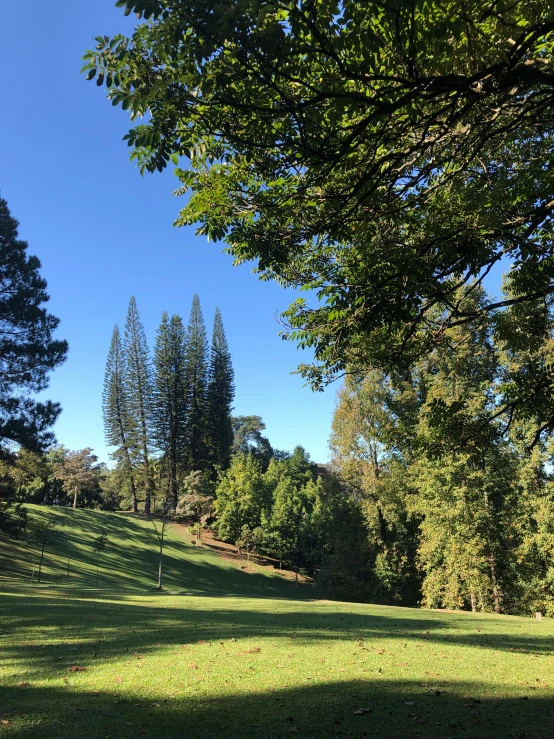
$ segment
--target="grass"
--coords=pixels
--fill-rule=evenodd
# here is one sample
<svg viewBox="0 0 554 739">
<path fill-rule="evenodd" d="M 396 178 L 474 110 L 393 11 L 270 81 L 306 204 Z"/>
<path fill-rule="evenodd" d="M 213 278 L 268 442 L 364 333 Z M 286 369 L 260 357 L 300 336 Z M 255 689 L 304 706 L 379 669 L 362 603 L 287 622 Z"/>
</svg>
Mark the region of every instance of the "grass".
<svg viewBox="0 0 554 739">
<path fill-rule="evenodd" d="M 147 529 L 143 521 L 113 514 L 59 511 L 72 526 L 64 550 L 88 556 L 82 533 L 88 520 L 101 527 L 119 525 L 118 542 L 132 537 L 133 547 L 121 546 L 104 565 L 102 588 L 93 589 L 94 557 L 82 561 L 65 586 L 54 561 L 44 586 L 30 588 L 26 553 L 17 549 L 11 560 L 12 574 L 24 574 L 25 580 L 0 580 L 0 737 L 203 739 L 275 739 L 282 737 L 369 737 L 376 739 L 471 737 L 552 737 L 554 733 L 554 622 L 483 614 L 453 613 L 300 599 L 311 592 L 265 573 L 247 574 L 215 554 L 189 545 L 178 531 L 173 531 L 167 593 L 148 590 L 155 577 L 155 559 L 144 542 Z M 152 568 L 151 576 L 141 575 L 143 565 Z"/>
</svg>

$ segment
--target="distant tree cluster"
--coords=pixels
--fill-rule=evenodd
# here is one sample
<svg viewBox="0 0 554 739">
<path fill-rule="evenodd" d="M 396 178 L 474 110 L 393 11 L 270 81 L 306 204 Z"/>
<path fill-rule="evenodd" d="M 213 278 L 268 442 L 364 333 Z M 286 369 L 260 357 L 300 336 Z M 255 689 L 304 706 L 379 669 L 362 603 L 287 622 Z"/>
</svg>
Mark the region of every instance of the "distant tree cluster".
<svg viewBox="0 0 554 739">
<path fill-rule="evenodd" d="M 233 441 L 231 413 L 234 394 L 234 376 L 231 358 L 220 312 L 216 308 L 211 343 L 209 347 L 199 297 L 194 295 L 189 321 L 186 328 L 180 316 L 163 314 L 158 330 L 152 360 L 134 296 L 130 301 L 123 337 L 117 325 L 113 332 L 106 368 L 103 398 L 103 411 L 106 441 L 116 449 L 112 454 L 122 483 L 128 488 L 133 512 L 138 510 L 139 491 L 144 497 L 144 511 L 150 515 L 156 491 L 176 510 L 183 479 L 196 470 L 214 481 L 218 471 L 229 467 Z"/>
</svg>

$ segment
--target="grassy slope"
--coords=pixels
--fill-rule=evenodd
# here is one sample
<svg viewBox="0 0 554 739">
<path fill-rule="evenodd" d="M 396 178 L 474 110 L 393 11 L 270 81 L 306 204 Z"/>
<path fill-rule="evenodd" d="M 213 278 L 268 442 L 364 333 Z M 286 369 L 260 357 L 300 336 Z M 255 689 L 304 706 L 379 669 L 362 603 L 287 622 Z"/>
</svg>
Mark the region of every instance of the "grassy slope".
<svg viewBox="0 0 554 739">
<path fill-rule="evenodd" d="M 554 733 L 554 622 L 479 614 L 463 614 L 291 599 L 298 592 L 290 584 L 264 574 L 248 575 L 211 553 L 184 544 L 175 530 L 167 581 L 174 594 L 148 592 L 152 579 L 141 572 L 156 563 L 145 544 L 145 522 L 116 515 L 63 511 L 72 522 L 95 521 L 97 526 L 116 526 L 134 538 L 134 549 L 121 545 L 104 564 L 114 564 L 120 572 L 104 570 L 102 590 L 86 589 L 93 578 L 93 560 L 78 569 L 70 585 L 51 584 L 39 589 L 4 579 L 0 588 L 0 737 L 49 737 L 187 739 L 219 737 L 223 739 L 346 736 L 378 739 L 412 737 L 551 737 Z M 76 555 L 76 542 L 68 539 L 64 546 Z M 86 672 L 69 671 L 72 665 L 86 667 Z M 13 569 L 21 571 L 15 556 Z"/>
<path fill-rule="evenodd" d="M 113 513 L 65 508 L 27 506 L 32 517 L 45 520 L 53 518 L 60 524 L 52 530 L 53 541 L 46 549 L 42 571 L 42 580 L 45 584 L 87 588 L 96 586 L 96 558 L 92 546 L 94 539 L 104 531 L 109 538 L 104 552 L 98 556 L 99 572 L 98 584 L 101 589 L 120 590 L 152 588 L 157 582 L 158 564 L 158 546 L 155 531 L 149 521 L 124 513 Z M 192 537 L 183 526 L 171 526 L 167 532 L 164 553 L 163 586 L 169 590 L 204 595 L 256 595 L 294 597 L 296 590 L 275 573 L 253 566 L 253 572 L 245 573 L 232 563 L 203 547 L 191 545 Z M 0 537 L 0 582 L 5 578 L 20 580 L 24 584 L 30 584 L 34 557 L 33 549 L 26 542 L 18 543 Z"/>
</svg>

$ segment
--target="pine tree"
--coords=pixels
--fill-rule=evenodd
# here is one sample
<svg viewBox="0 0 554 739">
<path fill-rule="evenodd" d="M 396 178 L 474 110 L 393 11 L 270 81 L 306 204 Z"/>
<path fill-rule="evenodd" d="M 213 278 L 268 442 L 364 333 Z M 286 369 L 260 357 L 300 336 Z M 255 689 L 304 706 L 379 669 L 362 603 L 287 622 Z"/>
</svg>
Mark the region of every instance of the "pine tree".
<svg viewBox="0 0 554 739">
<path fill-rule="evenodd" d="M 206 443 L 211 467 L 215 472 L 216 468 L 225 469 L 229 466 L 233 441 L 233 430 L 231 413 L 234 396 L 234 374 L 229 350 L 220 311 L 216 307 L 213 329 L 208 375 L 206 418 Z"/>
<path fill-rule="evenodd" d="M 201 309 L 199 297 L 195 294 L 193 298 L 190 317 L 185 338 L 185 379 L 186 383 L 185 394 L 187 405 L 186 443 L 186 464 L 189 471 L 205 469 L 207 455 L 205 442 L 206 400 L 208 359 L 208 348 L 206 331 Z"/>
<path fill-rule="evenodd" d="M 103 413 L 105 436 L 107 444 L 116 448 L 111 457 L 121 469 L 130 486 L 132 509 L 135 514 L 138 510 L 135 478 L 132 461 L 136 446 L 136 441 L 133 437 L 129 407 L 129 389 L 126 383 L 127 377 L 122 341 L 119 328 L 116 324 L 113 332 L 106 365 L 103 395 Z"/>
<path fill-rule="evenodd" d="M 0 345 L 0 461 L 10 466 L 14 460 L 10 449 L 14 443 L 38 452 L 47 447 L 55 438 L 49 430 L 61 411 L 59 404 L 49 401 L 37 402 L 31 397 L 32 393 L 43 391 L 48 385 L 49 372 L 64 361 L 67 350 L 67 342 L 53 339 L 53 334 L 60 321 L 45 309 L 44 304 L 48 301 L 47 286 L 39 271 L 41 266 L 38 258 L 27 254 L 27 243 L 18 239 L 18 222 L 11 215 L 6 201 L 0 197 L 0 310 L 1 322 Z M 0 529 L 15 535 L 24 525 L 24 514 L 9 505 L 13 491 L 9 482 L 9 475 L 0 474 Z"/>
<path fill-rule="evenodd" d="M 130 427 L 132 433 L 137 439 L 143 470 L 145 493 L 145 514 L 150 515 L 151 498 L 154 492 L 153 477 L 149 459 L 150 447 L 150 426 L 152 406 L 152 372 L 145 332 L 138 311 L 134 296 L 130 299 L 125 328 L 124 343 L 124 353 L 126 372 L 126 384 L 128 388 Z"/>
<path fill-rule="evenodd" d="M 178 494 L 178 473 L 183 461 L 185 449 L 186 406 L 185 383 L 184 330 L 182 319 L 175 314 L 169 319 L 168 314 L 164 311 L 157 335 L 154 358 L 154 395 L 152 425 L 153 440 L 158 450 L 162 453 L 167 473 L 168 483 L 168 494 L 172 509 L 176 509 Z"/>
</svg>

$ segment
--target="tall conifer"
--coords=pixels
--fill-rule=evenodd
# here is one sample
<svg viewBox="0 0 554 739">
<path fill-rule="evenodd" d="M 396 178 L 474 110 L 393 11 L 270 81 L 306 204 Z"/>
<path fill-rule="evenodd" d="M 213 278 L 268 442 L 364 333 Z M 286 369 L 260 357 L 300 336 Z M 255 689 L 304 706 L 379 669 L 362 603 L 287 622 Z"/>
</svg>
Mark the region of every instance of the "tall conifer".
<svg viewBox="0 0 554 739">
<path fill-rule="evenodd" d="M 135 478 L 132 459 L 136 444 L 133 432 L 129 410 L 129 390 L 126 383 L 127 377 L 123 347 L 119 328 L 116 324 L 113 332 L 106 365 L 102 403 L 105 435 L 107 444 L 116 448 L 111 457 L 123 471 L 130 487 L 132 506 L 133 513 L 138 511 Z"/>
<path fill-rule="evenodd" d="M 206 411 L 206 444 L 210 463 L 213 468 L 226 469 L 229 465 L 233 440 L 233 432 L 231 412 L 235 389 L 234 384 L 234 374 L 231 358 L 220 311 L 216 308 L 214 321 L 209 363 Z"/>
<path fill-rule="evenodd" d="M 143 469 L 145 493 L 145 514 L 150 515 L 151 498 L 154 491 L 152 471 L 150 467 L 149 455 L 150 451 L 150 426 L 152 406 L 152 371 L 145 331 L 138 312 L 134 296 L 130 299 L 125 328 L 124 343 L 124 351 L 129 402 L 129 412 L 132 429 L 137 438 Z"/>
<path fill-rule="evenodd" d="M 198 295 L 194 294 L 189 321 L 185 338 L 185 373 L 186 383 L 185 394 L 187 405 L 186 443 L 186 462 L 189 470 L 200 470 L 206 468 L 207 456 L 205 441 L 205 422 L 208 356 L 208 347 L 206 331 Z"/>
<path fill-rule="evenodd" d="M 178 494 L 178 473 L 183 461 L 185 449 L 186 407 L 185 386 L 184 330 L 182 319 L 175 314 L 169 319 L 168 314 L 164 311 L 157 334 L 154 356 L 154 397 L 152 419 L 152 431 L 154 444 L 162 454 L 168 480 L 168 494 L 171 505 L 175 510 Z"/>
</svg>

